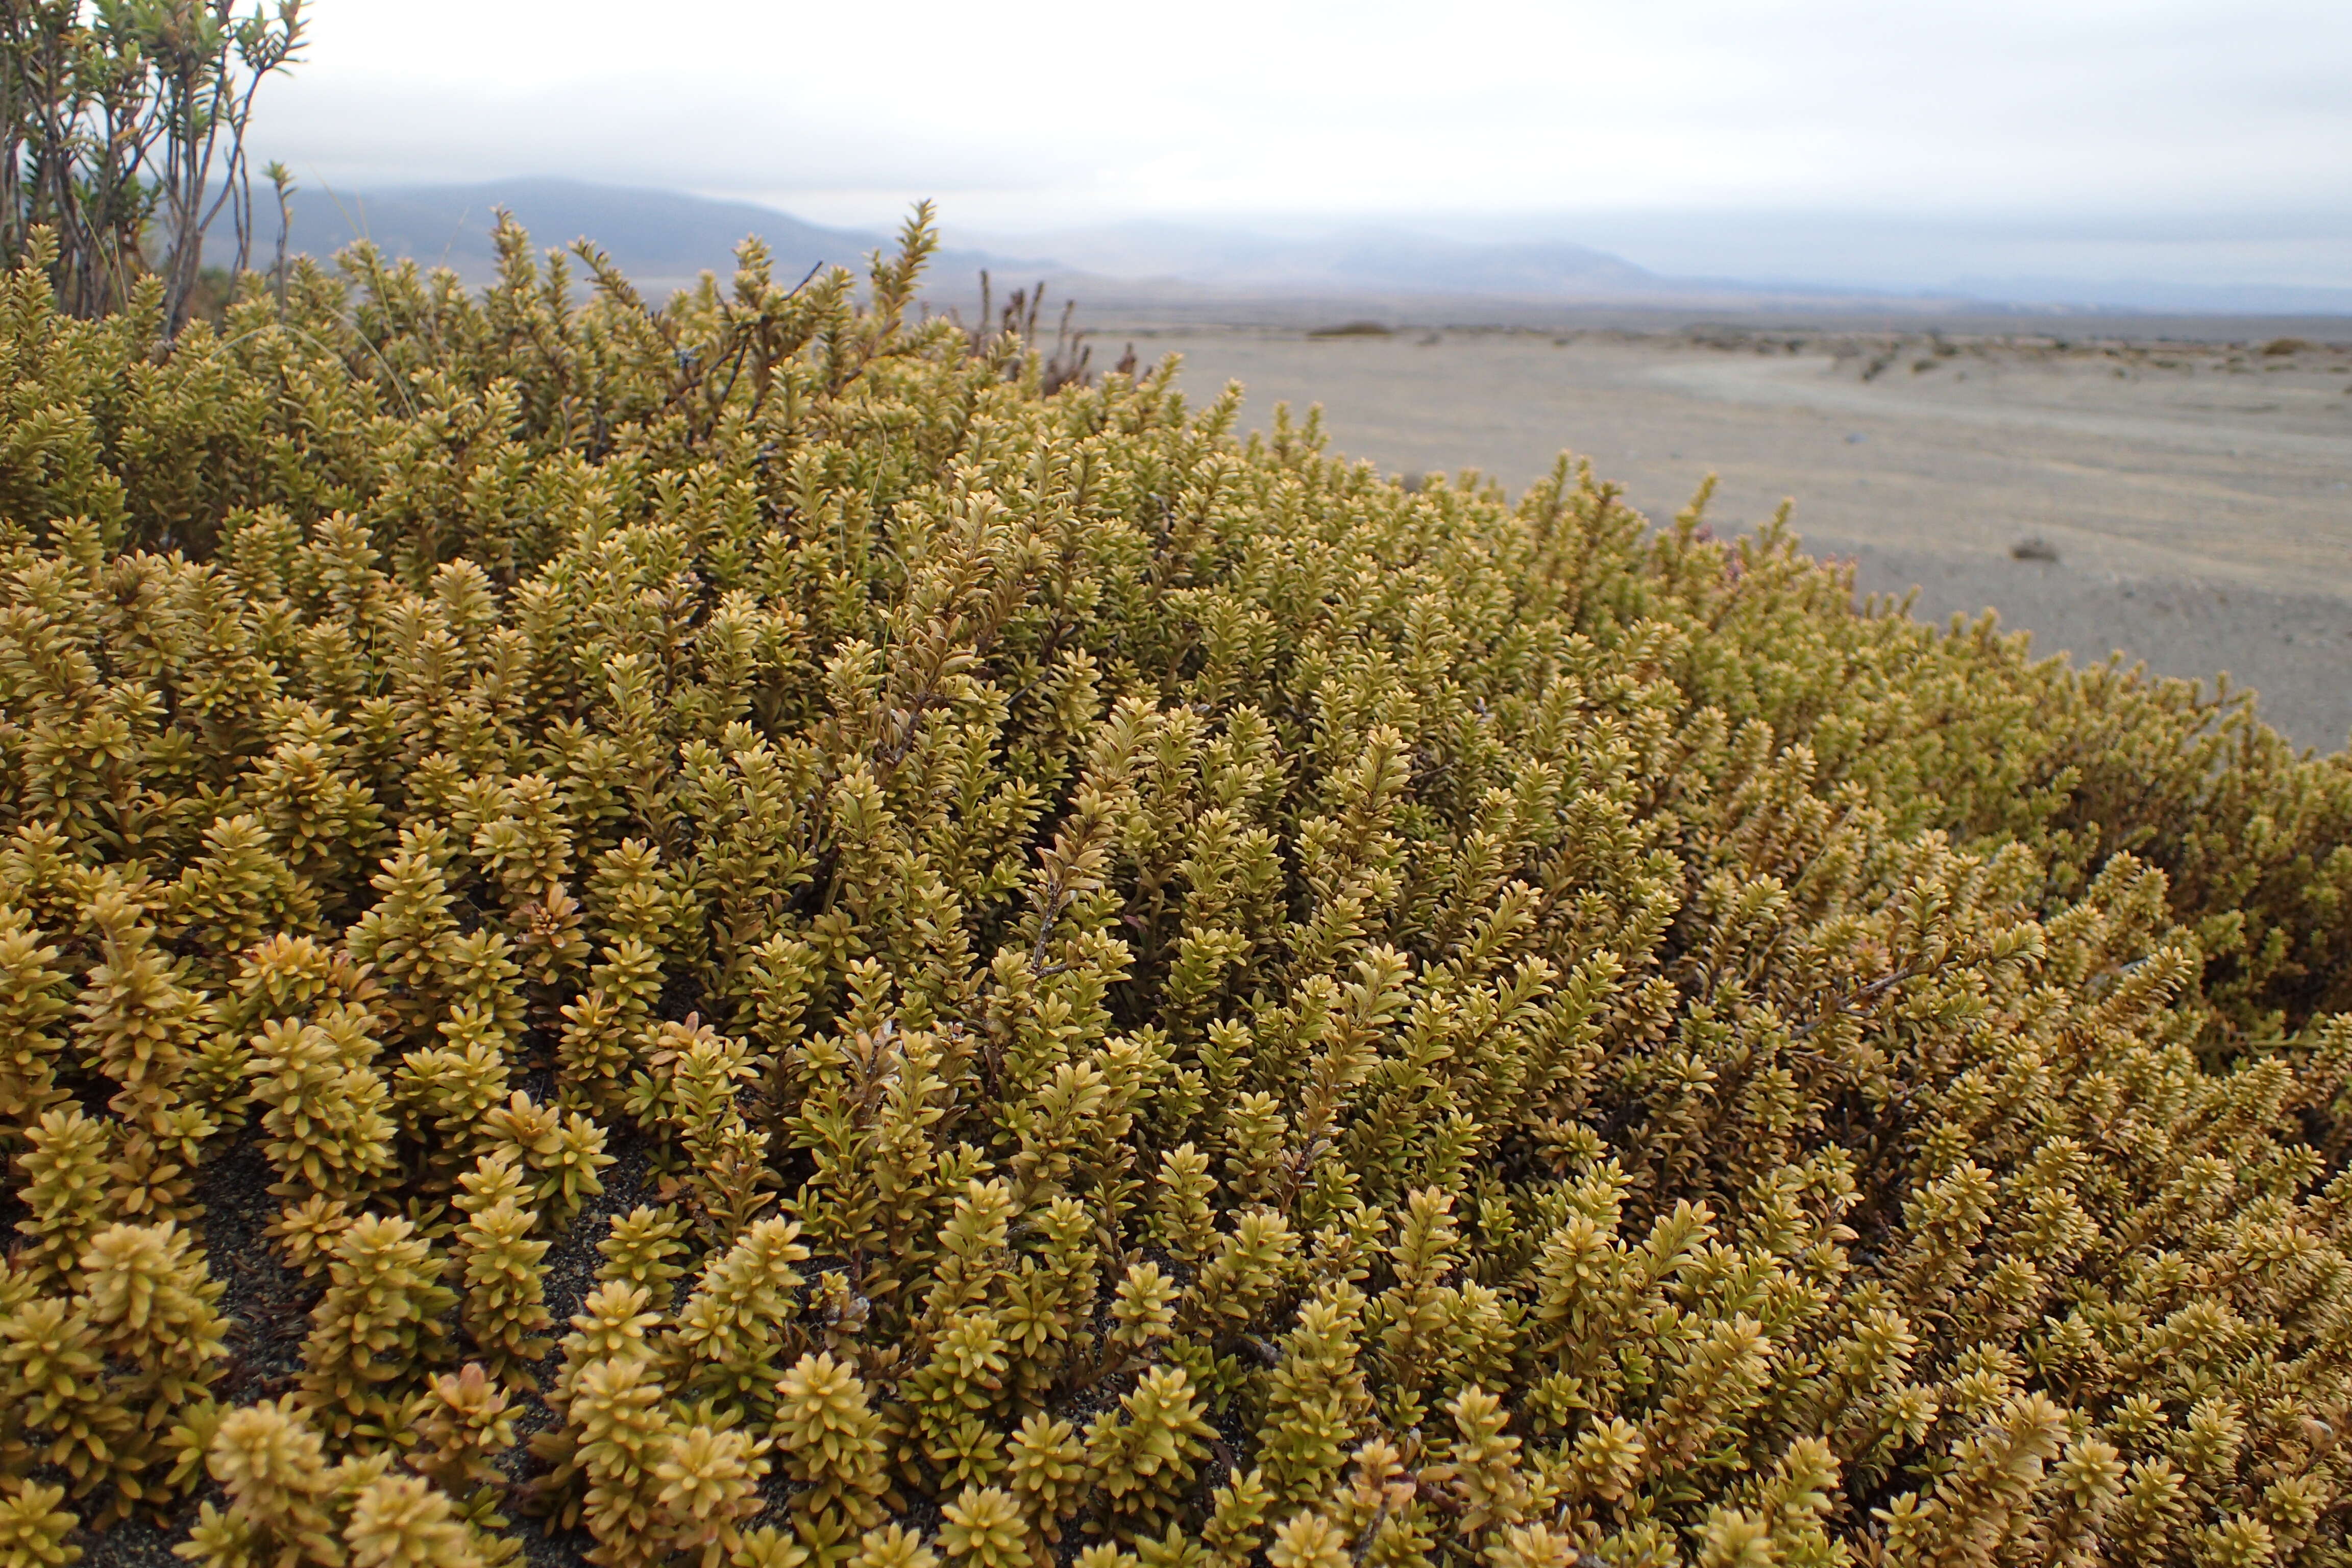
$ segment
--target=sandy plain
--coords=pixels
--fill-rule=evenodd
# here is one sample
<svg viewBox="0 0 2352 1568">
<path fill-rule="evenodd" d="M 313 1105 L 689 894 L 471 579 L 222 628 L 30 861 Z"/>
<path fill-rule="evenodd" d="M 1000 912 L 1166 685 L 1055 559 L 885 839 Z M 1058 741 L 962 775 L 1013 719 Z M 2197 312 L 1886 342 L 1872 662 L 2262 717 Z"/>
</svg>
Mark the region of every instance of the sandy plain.
<svg viewBox="0 0 2352 1568">
<path fill-rule="evenodd" d="M 1181 385 L 1202 399 L 1236 379 L 1247 387 L 1244 426 L 1264 427 L 1277 402 L 1322 405 L 1333 449 L 1398 475 L 1475 468 L 1518 492 L 1565 450 L 1587 458 L 1651 518 L 1670 518 L 1710 471 L 1719 478 L 1709 518 L 1719 534 L 1752 527 L 1790 499 L 1795 527 L 1811 551 L 1855 558 L 1863 593 L 1917 592 L 1914 614 L 1934 619 L 1993 610 L 2042 651 L 2146 663 L 2152 672 L 2256 687 L 2263 716 L 2301 745 L 2338 751 L 2352 730 L 2352 343 L 2201 341 L 1824 328 L 1412 329 L 1320 339 L 1299 328 L 1097 328 L 1097 361 L 1131 341 L 1142 360 L 1182 354 Z"/>
</svg>

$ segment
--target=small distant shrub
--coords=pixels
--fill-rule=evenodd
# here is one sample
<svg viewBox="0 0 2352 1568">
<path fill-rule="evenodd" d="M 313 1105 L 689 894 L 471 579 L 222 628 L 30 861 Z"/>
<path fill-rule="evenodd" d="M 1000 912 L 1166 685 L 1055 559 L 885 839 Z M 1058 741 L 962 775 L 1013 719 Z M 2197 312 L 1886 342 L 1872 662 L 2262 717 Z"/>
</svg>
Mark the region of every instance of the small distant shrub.
<svg viewBox="0 0 2352 1568">
<path fill-rule="evenodd" d="M 0 1554 L 50 1565 L 144 1513 L 198 1563 L 503 1564 L 535 1530 L 600 1566 L 1215 1568 L 2344 1564 L 2351 1509 L 2352 763 L 2299 754 L 2233 696 L 2033 658 L 1990 622 L 1916 625 L 1771 528 L 1718 542 L 1693 508 L 1656 529 L 1568 461 L 1515 502 L 1471 477 L 1410 489 L 1324 454 L 1314 419 L 1237 438 L 1238 392 L 1188 404 L 1168 367 L 1093 378 L 1021 320 L 982 332 L 913 313 L 927 224 L 890 259 L 782 289 L 751 246 L 738 275 L 650 309 L 591 250 L 592 298 L 509 224 L 487 293 L 356 248 L 334 276 L 302 262 L 159 350 L 160 304 L 74 321 L 29 267 L 0 286 L 0 1079 L 15 1242 L 0 1280 Z"/>
</svg>

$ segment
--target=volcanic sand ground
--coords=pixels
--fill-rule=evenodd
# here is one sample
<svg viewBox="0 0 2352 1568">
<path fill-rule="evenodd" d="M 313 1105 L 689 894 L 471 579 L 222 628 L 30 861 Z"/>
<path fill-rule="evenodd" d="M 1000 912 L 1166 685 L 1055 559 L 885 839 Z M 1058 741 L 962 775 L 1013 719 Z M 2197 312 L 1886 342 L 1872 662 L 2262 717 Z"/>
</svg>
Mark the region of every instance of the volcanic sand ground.
<svg viewBox="0 0 2352 1568">
<path fill-rule="evenodd" d="M 2264 354 L 2258 344 L 1730 329 L 1664 331 L 1420 331 L 1317 340 L 1296 329 L 1108 329 L 1097 343 L 1185 357 L 1180 384 L 1202 401 L 1235 378 L 1247 386 L 1244 427 L 1265 427 L 1276 403 L 1321 404 L 1332 449 L 1398 474 L 1475 468 L 1518 493 L 1565 449 L 1588 458 L 1652 519 L 1671 518 L 1709 471 L 1720 481 L 1707 517 L 1719 535 L 1753 527 L 1790 498 L 1795 529 L 1813 552 L 1855 557 L 1863 592 L 1919 592 L 1914 614 L 1937 619 L 1996 609 L 2005 626 L 2032 632 L 2034 649 L 2095 660 L 2118 651 L 2157 672 L 2258 688 L 2263 716 L 2300 744 L 2337 751 L 2352 730 L 2352 344 Z M 2055 551 L 2055 562 L 2012 556 L 2031 538 Z"/>
</svg>

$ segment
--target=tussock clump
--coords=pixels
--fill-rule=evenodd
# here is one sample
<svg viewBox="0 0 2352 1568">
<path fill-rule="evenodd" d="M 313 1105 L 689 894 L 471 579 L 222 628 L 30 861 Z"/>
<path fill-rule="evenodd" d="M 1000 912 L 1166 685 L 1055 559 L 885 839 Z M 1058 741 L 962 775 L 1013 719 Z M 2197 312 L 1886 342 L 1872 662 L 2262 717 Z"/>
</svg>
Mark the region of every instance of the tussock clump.
<svg viewBox="0 0 2352 1568">
<path fill-rule="evenodd" d="M 0 1046 L 16 1242 L 0 1281 L 0 1547 L 58 1563 L 128 1516 L 165 1520 L 199 1563 L 503 1563 L 543 1529 L 600 1564 L 1400 1568 L 1416 1564 L 2343 1564 L 2351 1487 L 2351 1023 L 2352 774 L 2187 686 L 2035 661 L 1988 623 L 1934 630 L 1873 605 L 1775 527 L 1727 544 L 1689 514 L 1656 531 L 1567 463 L 1521 499 L 1433 478 L 1416 494 L 1323 455 L 1313 421 L 1236 440 L 1234 395 L 1189 407 L 1162 370 L 1053 389 L 1026 342 L 909 314 L 930 235 L 917 222 L 899 258 L 782 291 L 752 247 L 736 280 L 649 310 L 605 267 L 587 304 L 509 227 L 504 279 L 482 297 L 362 248 L 158 348 L 156 310 L 68 321 L 31 269 L 0 285 Z M 230 1155 L 274 1173 L 264 1230 L 312 1294 L 299 1375 L 249 1376 L 204 1209 Z M 548 1261 L 594 1247 L 594 1284 L 550 1289 Z"/>
</svg>

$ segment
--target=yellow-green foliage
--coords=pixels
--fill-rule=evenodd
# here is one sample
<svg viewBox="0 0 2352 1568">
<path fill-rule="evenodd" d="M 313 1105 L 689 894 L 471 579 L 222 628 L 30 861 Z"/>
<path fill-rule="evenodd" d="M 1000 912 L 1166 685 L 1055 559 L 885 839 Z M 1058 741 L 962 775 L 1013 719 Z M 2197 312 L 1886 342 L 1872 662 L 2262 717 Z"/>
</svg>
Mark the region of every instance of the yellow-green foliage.
<svg viewBox="0 0 2352 1568">
<path fill-rule="evenodd" d="M 68 321 L 30 271 L 0 289 L 0 1066 L 16 1241 L 0 1281 L 0 1551 L 47 1564 L 133 1510 L 173 1520 L 204 1563 L 501 1563 L 542 1528 L 601 1564 L 1207 1568 L 2204 1564 L 2352 1563 L 2352 773 L 2182 685 L 2036 662 L 1990 626 L 1919 626 L 1769 531 L 1726 544 L 1690 514 L 1656 531 L 1568 464 L 1514 504 L 1474 480 L 1407 491 L 1323 454 L 1313 423 L 1237 440 L 1234 396 L 1189 406 L 1162 370 L 1056 387 L 1021 340 L 912 313 L 922 225 L 898 259 L 780 289 L 753 247 L 738 279 L 651 310 L 609 275 L 586 303 L 509 227 L 504 279 L 482 297 L 363 249 L 159 346 L 154 311 Z M 311 1292 L 299 1373 L 249 1375 L 212 1226 L 256 1187 L 213 1177 L 268 1167 L 268 1242 Z"/>
</svg>

